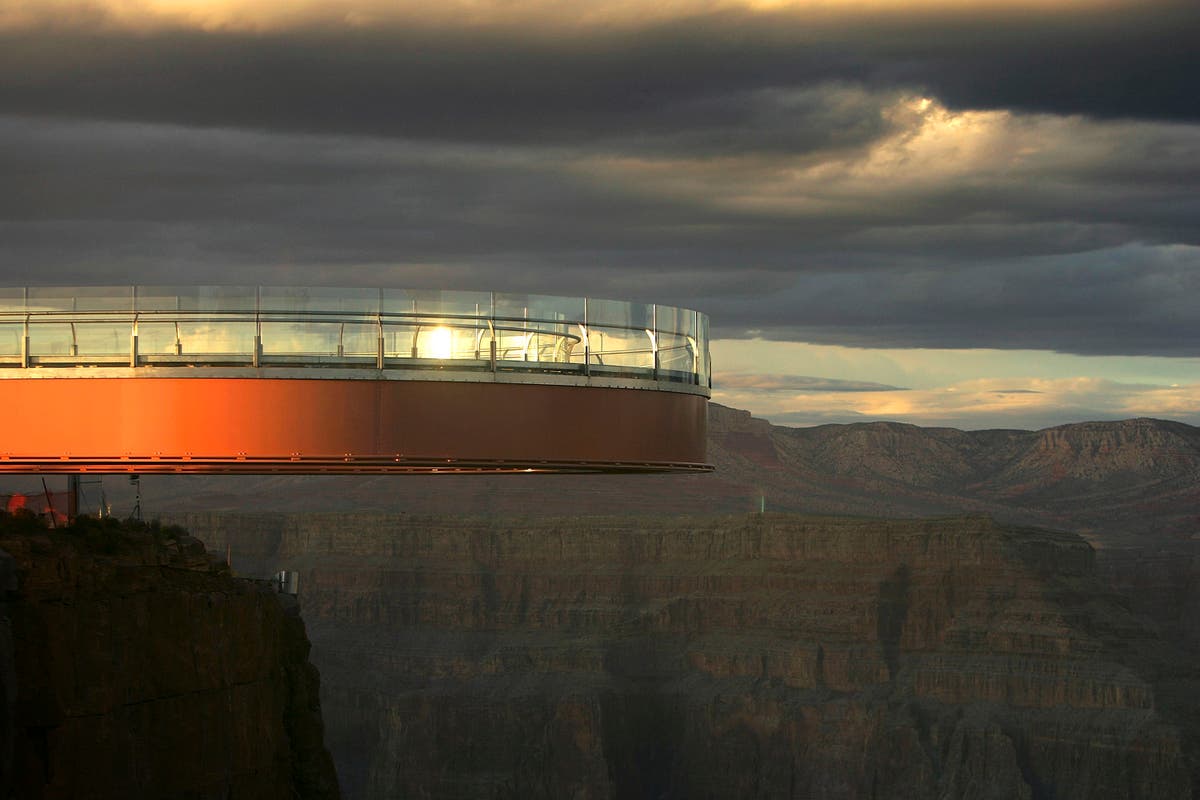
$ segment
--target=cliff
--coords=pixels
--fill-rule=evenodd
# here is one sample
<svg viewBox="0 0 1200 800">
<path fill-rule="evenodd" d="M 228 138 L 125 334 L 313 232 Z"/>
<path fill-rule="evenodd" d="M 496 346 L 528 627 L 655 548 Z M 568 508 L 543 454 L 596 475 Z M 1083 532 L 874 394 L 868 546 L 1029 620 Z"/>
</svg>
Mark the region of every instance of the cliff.
<svg viewBox="0 0 1200 800">
<path fill-rule="evenodd" d="M 177 517 L 218 549 L 231 542 L 236 562 L 301 570 L 301 603 L 321 672 L 329 740 L 346 797 L 641 797 L 1182 798 L 1192 796 L 1200 690 L 1191 657 L 1101 583 L 1092 547 L 1074 534 L 1002 526 L 980 518 L 905 521 L 775 515 L 668 519 L 423 517 L 411 515 L 196 515 Z"/>
<path fill-rule="evenodd" d="M 324 747 L 317 672 L 308 661 L 309 645 L 294 599 L 282 597 L 265 584 L 232 578 L 224 564 L 209 557 L 202 543 L 179 531 L 87 521 L 67 530 L 45 530 L 33 520 L 0 516 L 0 681 L 7 703 L 0 713 L 0 797 L 33 800 L 59 798 L 187 798 L 191 800 L 242 798 L 337 798 L 338 792 L 330 758 Z"/>
</svg>

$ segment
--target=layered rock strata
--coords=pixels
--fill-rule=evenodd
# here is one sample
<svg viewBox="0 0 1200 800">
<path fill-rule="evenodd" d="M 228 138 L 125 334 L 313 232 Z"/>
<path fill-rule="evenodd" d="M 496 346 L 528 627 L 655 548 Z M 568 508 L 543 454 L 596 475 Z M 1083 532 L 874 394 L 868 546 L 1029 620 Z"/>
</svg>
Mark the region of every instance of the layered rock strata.
<svg viewBox="0 0 1200 800">
<path fill-rule="evenodd" d="M 1 797 L 25 800 L 163 798 L 195 800 L 337 798 L 338 791 L 330 757 L 323 744 L 318 675 L 308 660 L 309 644 L 294 599 L 283 598 L 266 584 L 233 578 L 223 563 L 210 558 L 201 542 L 184 534 L 95 523 L 66 531 L 41 530 L 31 520 L 0 519 L 0 552 L 6 553 L 4 625 L 0 625 L 0 680 L 11 702 L 0 718 L 0 744 L 6 745 Z"/>
<path fill-rule="evenodd" d="M 479 520 L 364 514 L 330 515 L 187 516 L 181 519 L 218 549 L 230 542 L 236 561 L 301 571 L 301 602 L 322 676 L 329 739 L 346 797 L 967 798 L 1190 798 L 1196 680 L 1177 651 L 1099 582 L 1092 547 L 1075 535 L 1005 527 L 980 518 L 898 521 L 777 515 L 651 520 L 586 518 Z"/>
</svg>

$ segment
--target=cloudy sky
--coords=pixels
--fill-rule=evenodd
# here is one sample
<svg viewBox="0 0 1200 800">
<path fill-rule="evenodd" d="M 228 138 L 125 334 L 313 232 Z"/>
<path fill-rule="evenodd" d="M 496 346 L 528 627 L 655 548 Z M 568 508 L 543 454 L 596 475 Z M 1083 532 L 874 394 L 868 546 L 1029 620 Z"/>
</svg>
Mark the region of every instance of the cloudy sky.
<svg viewBox="0 0 1200 800">
<path fill-rule="evenodd" d="M 0 14 L 0 283 L 216 283 L 486 289 L 635 299 L 700 308 L 713 318 L 716 400 L 792 425 L 880 418 L 961 427 L 1036 427 L 1086 419 L 1158 416 L 1200 424 L 1200 3 L 1190 0 L 1005 0 L 811 0 L 767 2 L 708 0 L 448 0 L 434 4 L 396 0 L 3 0 Z"/>
</svg>

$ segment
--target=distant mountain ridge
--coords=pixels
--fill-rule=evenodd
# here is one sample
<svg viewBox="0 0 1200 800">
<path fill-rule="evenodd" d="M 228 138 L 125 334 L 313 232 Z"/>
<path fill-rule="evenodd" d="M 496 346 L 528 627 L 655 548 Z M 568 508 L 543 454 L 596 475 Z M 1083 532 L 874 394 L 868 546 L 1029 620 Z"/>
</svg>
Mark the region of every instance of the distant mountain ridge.
<svg viewBox="0 0 1200 800">
<path fill-rule="evenodd" d="M 714 405 L 710 414 L 710 456 L 723 465 L 726 480 L 761 469 L 758 480 L 780 491 L 783 483 L 816 493 L 824 510 L 853 514 L 857 502 L 884 516 L 967 510 L 985 512 L 1002 519 L 1084 530 L 1116 537 L 1124 533 L 1187 537 L 1200 533 L 1200 428 L 1172 421 L 1142 418 L 1111 422 L 1074 423 L 1036 431 L 1006 430 L 963 431 L 950 428 L 925 428 L 890 421 L 800 428 L 776 426 L 739 411 Z"/>
<path fill-rule="evenodd" d="M 1200 538 L 1200 428 L 1176 422 L 1143 418 L 1112 422 L 1082 422 L 1035 431 L 926 428 L 891 421 L 795 428 L 775 425 L 740 410 L 709 404 L 709 457 L 717 472 L 708 475 L 391 477 L 148 477 L 142 480 L 147 513 L 203 510 L 374 511 L 477 515 L 725 513 L 765 510 L 878 517 L 923 517 L 966 513 L 990 515 L 1003 522 L 1076 530 L 1103 543 Z M 119 512 L 129 488 L 126 481 L 107 482 Z"/>
</svg>

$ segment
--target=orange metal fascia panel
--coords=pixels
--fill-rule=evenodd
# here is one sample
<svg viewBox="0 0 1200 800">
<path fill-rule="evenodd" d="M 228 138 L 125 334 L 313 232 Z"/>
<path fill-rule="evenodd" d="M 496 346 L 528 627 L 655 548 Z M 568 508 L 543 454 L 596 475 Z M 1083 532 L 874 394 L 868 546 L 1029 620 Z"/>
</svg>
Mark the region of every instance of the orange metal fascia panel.
<svg viewBox="0 0 1200 800">
<path fill-rule="evenodd" d="M 10 423 L 0 437 L 0 472 L 72 471 L 129 472 L 413 472 L 447 468 L 462 471 L 644 471 L 705 469 L 706 399 L 696 395 L 663 391 L 524 384 L 370 380 L 127 377 L 76 379 L 7 379 L 0 381 L 0 403 Z"/>
</svg>

